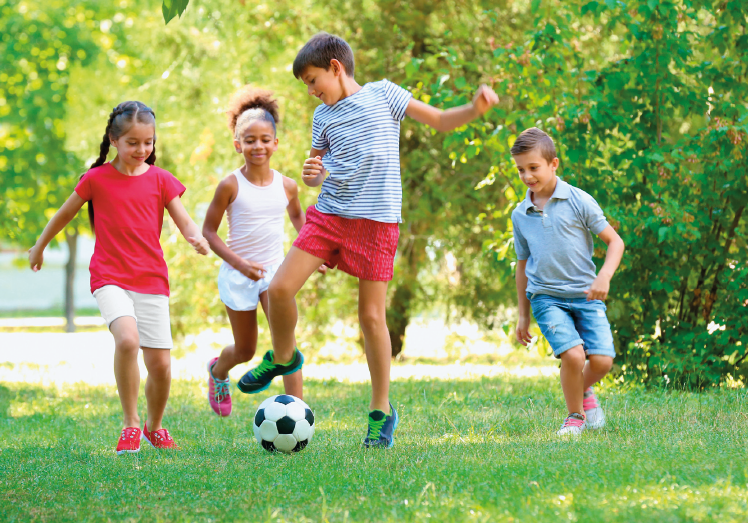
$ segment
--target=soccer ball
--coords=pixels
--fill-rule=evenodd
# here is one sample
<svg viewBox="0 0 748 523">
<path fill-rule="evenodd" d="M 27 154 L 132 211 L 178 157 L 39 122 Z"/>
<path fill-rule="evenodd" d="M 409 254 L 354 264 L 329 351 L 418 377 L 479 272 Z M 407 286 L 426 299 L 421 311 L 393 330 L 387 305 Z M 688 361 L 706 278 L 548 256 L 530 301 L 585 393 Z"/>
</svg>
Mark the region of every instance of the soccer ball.
<svg viewBox="0 0 748 523">
<path fill-rule="evenodd" d="M 263 401 L 256 412 L 253 423 L 253 429 L 255 437 L 262 447 L 271 452 L 278 451 L 286 453 L 297 452 L 305 448 L 311 440 L 315 430 L 314 419 L 314 414 L 306 403 L 296 397 L 284 394 L 270 397 Z"/>
</svg>

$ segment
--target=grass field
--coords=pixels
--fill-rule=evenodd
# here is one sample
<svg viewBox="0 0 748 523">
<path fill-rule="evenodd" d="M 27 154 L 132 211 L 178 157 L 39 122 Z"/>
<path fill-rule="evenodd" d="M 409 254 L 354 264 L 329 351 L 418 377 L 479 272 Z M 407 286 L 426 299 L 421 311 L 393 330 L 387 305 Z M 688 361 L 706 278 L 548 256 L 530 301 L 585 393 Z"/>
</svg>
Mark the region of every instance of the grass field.
<svg viewBox="0 0 748 523">
<path fill-rule="evenodd" d="M 196 381 L 174 382 L 165 424 L 183 449 L 173 453 L 144 448 L 136 455 L 116 456 L 113 451 L 122 421 L 114 387 L 69 386 L 59 389 L 19 383 L 0 383 L 0 521 L 292 521 L 556 521 L 605 522 L 748 521 L 748 400 L 745 390 L 725 390 L 701 394 L 604 388 L 598 394 L 610 420 L 606 428 L 574 440 L 559 440 L 553 434 L 563 416 L 558 378 L 505 377 L 461 381 L 396 381 L 391 394 L 402 418 L 396 445 L 391 451 L 361 450 L 368 393 L 368 386 L 334 381 L 306 381 L 306 399 L 317 414 L 317 433 L 309 447 L 297 455 L 268 455 L 251 437 L 251 416 L 262 398 L 282 391 L 277 384 L 257 398 L 235 392 L 235 414 L 224 420 L 211 414 L 205 399 L 206 384 Z"/>
</svg>

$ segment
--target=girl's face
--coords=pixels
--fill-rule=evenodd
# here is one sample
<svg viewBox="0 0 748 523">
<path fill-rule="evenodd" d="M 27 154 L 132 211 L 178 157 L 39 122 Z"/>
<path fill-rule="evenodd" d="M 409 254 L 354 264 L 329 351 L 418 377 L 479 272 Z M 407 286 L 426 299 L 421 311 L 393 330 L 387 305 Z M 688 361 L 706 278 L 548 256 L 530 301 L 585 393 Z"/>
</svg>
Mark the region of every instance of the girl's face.
<svg viewBox="0 0 748 523">
<path fill-rule="evenodd" d="M 153 125 L 134 122 L 128 131 L 123 135 L 116 139 L 110 135 L 111 145 L 117 149 L 117 154 L 121 161 L 130 166 L 137 167 L 143 164 L 153 151 L 155 138 L 155 130 Z"/>
<path fill-rule="evenodd" d="M 239 139 L 235 138 L 234 143 L 237 152 L 243 154 L 246 164 L 259 166 L 264 165 L 268 162 L 273 153 L 277 150 L 278 140 L 275 134 L 272 123 L 262 120 L 254 120 L 247 125 L 241 132 Z"/>
</svg>

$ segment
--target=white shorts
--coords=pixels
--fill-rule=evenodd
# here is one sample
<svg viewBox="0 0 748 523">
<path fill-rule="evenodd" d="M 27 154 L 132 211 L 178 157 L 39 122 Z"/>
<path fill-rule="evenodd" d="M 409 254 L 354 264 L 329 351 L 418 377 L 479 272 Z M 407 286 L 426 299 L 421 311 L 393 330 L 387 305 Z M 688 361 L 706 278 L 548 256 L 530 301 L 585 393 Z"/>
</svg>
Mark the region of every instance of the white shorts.
<svg viewBox="0 0 748 523">
<path fill-rule="evenodd" d="M 245 311 L 256 310 L 259 302 L 259 296 L 268 289 L 271 282 L 281 263 L 265 266 L 266 273 L 263 279 L 256 281 L 250 279 L 240 272 L 225 262 L 220 266 L 218 278 L 218 284 L 220 299 L 226 306 L 235 311 Z"/>
<path fill-rule="evenodd" d="M 140 346 L 148 348 L 173 349 L 169 309 L 169 297 L 164 295 L 145 294 L 123 289 L 114 285 L 106 285 L 94 291 L 93 295 L 96 300 L 102 316 L 109 327 L 114 320 L 124 316 L 130 316 L 136 320 Z"/>
</svg>

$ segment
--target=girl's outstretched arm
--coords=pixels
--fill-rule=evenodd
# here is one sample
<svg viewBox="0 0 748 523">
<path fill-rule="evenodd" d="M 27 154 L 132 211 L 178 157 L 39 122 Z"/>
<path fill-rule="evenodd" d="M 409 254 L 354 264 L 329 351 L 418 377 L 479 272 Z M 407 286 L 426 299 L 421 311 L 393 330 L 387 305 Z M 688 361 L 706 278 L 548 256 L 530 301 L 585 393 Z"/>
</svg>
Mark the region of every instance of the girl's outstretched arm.
<svg viewBox="0 0 748 523">
<path fill-rule="evenodd" d="M 266 272 L 262 264 L 245 260 L 231 250 L 220 237 L 217 232 L 224 214 L 229 205 L 236 197 L 238 190 L 238 185 L 234 176 L 229 176 L 218 184 L 216 191 L 207 211 L 202 231 L 211 248 L 219 257 L 248 278 L 255 281 L 262 279 Z"/>
<path fill-rule="evenodd" d="M 57 234 L 74 218 L 85 202 L 78 194 L 74 191 L 52 218 L 45 228 L 34 246 L 28 251 L 29 257 L 30 268 L 35 272 L 41 269 L 43 262 L 43 252 L 46 247 Z"/>
<path fill-rule="evenodd" d="M 207 241 L 202 235 L 198 227 L 189 215 L 183 205 L 179 196 L 175 196 L 166 206 L 167 210 L 182 234 L 185 238 L 195 249 L 199 253 L 206 256 L 211 250 Z"/>
</svg>

